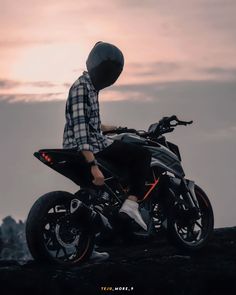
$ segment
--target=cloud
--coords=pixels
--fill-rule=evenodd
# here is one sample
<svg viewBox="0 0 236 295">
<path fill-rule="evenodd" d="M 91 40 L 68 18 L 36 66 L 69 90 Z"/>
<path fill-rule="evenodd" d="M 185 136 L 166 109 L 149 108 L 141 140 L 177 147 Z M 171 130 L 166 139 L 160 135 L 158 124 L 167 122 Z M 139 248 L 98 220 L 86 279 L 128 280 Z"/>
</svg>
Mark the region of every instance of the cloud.
<svg viewBox="0 0 236 295">
<path fill-rule="evenodd" d="M 46 81 L 38 81 L 34 82 L 26 82 L 23 84 L 36 87 L 45 88 L 49 88 L 58 86 L 58 84 Z"/>
<path fill-rule="evenodd" d="M 63 86 L 67 88 L 69 88 L 71 85 L 71 83 L 63 83 Z"/>
<path fill-rule="evenodd" d="M 64 99 L 63 95 L 64 93 L 59 92 L 57 93 L 52 93 L 34 94 L 35 93 L 29 94 L 0 94 L 0 101 L 6 101 L 10 103 L 22 102 L 27 103 L 41 102 L 54 101 L 60 100 Z"/>
<path fill-rule="evenodd" d="M 194 92 L 192 93 L 199 96 L 198 100 L 205 99 L 210 96 L 215 96 L 213 95 L 222 91 L 228 90 L 228 96 L 233 98 L 236 91 L 236 85 L 234 81 L 209 80 L 184 80 L 180 81 L 172 81 L 149 83 L 129 84 L 119 85 L 115 85 L 110 88 L 114 91 L 122 93 L 138 92 L 141 94 L 148 94 L 154 99 L 158 93 L 165 97 L 165 94 L 167 94 L 171 97 L 179 97 L 180 92 L 184 101 L 188 96 L 190 92 Z M 187 99 L 191 100 L 192 98 L 190 97 Z M 206 94 L 203 96 L 204 92 Z"/>
<path fill-rule="evenodd" d="M 144 0 L 146 1 L 140 0 L 116 0 L 114 1 L 118 7 L 124 7 L 124 6 L 128 8 L 135 9 L 141 9 L 146 8 L 152 6 L 159 6 L 157 5 L 161 2 L 160 1 L 154 0 Z"/>
<path fill-rule="evenodd" d="M 126 65 L 127 70 L 128 68 L 129 75 L 139 78 L 148 79 L 152 81 L 156 79 L 157 82 L 179 81 L 192 80 L 200 80 L 198 81 L 207 80 L 213 80 L 217 81 L 221 79 L 227 79 L 231 80 L 236 78 L 236 67 L 228 66 L 222 67 L 218 66 L 200 67 L 194 63 L 186 62 L 171 62 L 153 61 L 155 62 L 141 63 L 130 63 Z"/>
<path fill-rule="evenodd" d="M 13 89 L 20 86 L 30 86 L 42 88 L 49 88 L 58 86 L 58 84 L 46 81 L 42 81 L 28 82 L 12 80 L 4 79 L 0 79 L 0 88 L 3 89 Z"/>
<path fill-rule="evenodd" d="M 151 76 L 167 74 L 175 72 L 177 70 L 181 69 L 182 67 L 183 66 L 178 63 L 174 62 L 170 62 L 154 61 L 155 62 L 141 63 L 131 63 L 127 65 L 134 73 L 135 75 L 140 76 Z"/>
<path fill-rule="evenodd" d="M 1 59 L 0 64 L 3 74 L 8 73 L 10 79 L 9 67 L 14 75 L 14 79 L 20 79 L 25 72 L 24 80 L 30 79 L 32 73 L 37 76 L 36 80 L 45 79 L 45 75 L 50 74 L 58 80 L 63 80 L 65 76 L 69 77 L 75 67 L 75 63 L 82 66 L 88 51 L 97 40 L 106 40 L 116 44 L 124 51 L 126 62 L 139 63 L 144 69 L 133 73 L 133 79 L 144 78 L 148 79 L 154 76 L 159 78 L 163 75 L 165 79 L 174 76 L 180 79 L 193 79 L 194 66 L 219 67 L 236 66 L 234 57 L 236 48 L 235 35 L 236 20 L 235 15 L 235 1 L 209 0 L 210 1 L 178 0 L 169 1 L 161 0 L 117 0 L 111 1 L 107 0 L 101 1 L 90 0 L 79 3 L 73 0 L 51 1 L 42 0 L 37 2 L 28 0 L 24 0 L 16 2 L 2 0 L 2 16 L 0 20 L 0 43 Z M 207 77 L 212 73 L 202 72 Z M 48 65 L 46 71 L 41 65 Z M 51 46 L 40 46 L 50 43 Z M 74 64 L 67 67 L 68 63 Z M 20 7 L 26 7 L 23 11 Z M 77 48 L 73 51 L 75 44 Z"/>
<path fill-rule="evenodd" d="M 25 37 L 23 38 L 4 39 L 0 40 L 0 48 L 7 48 L 22 47 L 26 47 L 34 45 L 39 45 L 52 44 L 53 42 L 52 40 L 42 39 L 36 39 L 32 38 L 26 39 Z"/>
<path fill-rule="evenodd" d="M 6 79 L 0 79 L 0 88 L 3 89 L 9 89 L 14 88 L 22 84 L 20 83 L 22 82 L 18 81 L 10 80 Z"/>
<path fill-rule="evenodd" d="M 226 77 L 231 78 L 236 78 L 236 67 L 231 68 L 229 67 L 210 67 L 206 68 L 201 68 L 200 70 L 203 72 L 214 75 L 218 77 L 222 77 L 222 78 Z"/>
<path fill-rule="evenodd" d="M 114 85 L 101 91 L 99 96 L 101 101 L 122 101 L 131 102 L 146 101 L 153 102 L 161 100 L 166 100 L 171 107 L 172 100 L 178 100 L 181 104 L 185 103 L 195 105 L 196 109 L 200 107 L 199 111 L 205 111 L 200 109 L 202 104 L 206 99 L 211 99 L 216 101 L 216 105 L 212 105 L 211 109 L 217 111 L 215 112 L 220 113 L 221 109 L 217 109 L 217 105 L 219 104 L 219 97 L 230 100 L 230 102 L 235 102 L 236 84 L 234 80 L 223 80 L 220 79 L 216 80 L 188 80 L 176 81 L 154 82 L 133 83 L 118 85 Z M 37 102 L 59 100 L 65 100 L 67 96 L 67 91 L 64 87 L 69 88 L 71 84 L 67 83 L 63 83 L 63 91 L 57 91 L 53 92 L 49 91 L 44 93 L 38 93 L 34 92 L 28 93 L 0 93 L 0 100 L 11 102 Z M 43 82 L 37 82 L 32 85 L 39 87 L 41 86 L 47 88 L 47 83 Z M 55 85 L 50 83 L 49 83 L 49 89 Z M 9 85 L 15 85 L 13 81 Z"/>
</svg>

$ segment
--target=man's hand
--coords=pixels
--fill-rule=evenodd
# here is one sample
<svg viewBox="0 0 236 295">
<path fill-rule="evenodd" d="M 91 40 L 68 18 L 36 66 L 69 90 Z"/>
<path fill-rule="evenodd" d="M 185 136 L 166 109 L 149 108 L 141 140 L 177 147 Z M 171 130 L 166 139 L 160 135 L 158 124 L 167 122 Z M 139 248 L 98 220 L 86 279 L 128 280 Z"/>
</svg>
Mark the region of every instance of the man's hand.
<svg viewBox="0 0 236 295">
<path fill-rule="evenodd" d="M 94 179 L 92 182 L 93 182 L 93 184 L 100 186 L 104 185 L 104 177 L 101 171 L 97 165 L 93 166 L 91 168 L 91 173 Z"/>
<path fill-rule="evenodd" d="M 91 165 L 91 173 L 94 179 L 92 182 L 96 185 L 100 186 L 103 185 L 104 185 L 104 177 L 101 171 L 97 165 L 93 165 L 92 167 Z M 95 160 L 95 158 L 92 152 L 84 150 L 82 153 L 84 156 L 87 162 L 91 162 Z"/>
</svg>

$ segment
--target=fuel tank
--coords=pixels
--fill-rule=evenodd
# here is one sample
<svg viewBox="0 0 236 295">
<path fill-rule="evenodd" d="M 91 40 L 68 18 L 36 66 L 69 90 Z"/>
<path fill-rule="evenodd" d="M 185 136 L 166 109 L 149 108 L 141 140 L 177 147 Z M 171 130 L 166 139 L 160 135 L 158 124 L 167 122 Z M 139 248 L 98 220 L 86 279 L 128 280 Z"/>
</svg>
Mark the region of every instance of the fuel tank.
<svg viewBox="0 0 236 295">
<path fill-rule="evenodd" d="M 160 144 L 131 133 L 126 133 L 117 135 L 109 137 L 116 140 L 120 140 L 126 142 L 141 145 L 152 153 L 152 157 L 151 166 L 156 166 L 160 168 L 164 171 L 167 171 L 174 174 L 176 176 L 181 178 L 185 176 L 180 160 L 177 155 L 170 150 L 164 146 Z"/>
<path fill-rule="evenodd" d="M 152 154 L 152 159 L 151 166 L 156 166 L 161 168 L 165 171 L 171 172 L 172 173 L 176 176 L 181 178 L 185 176 L 185 174 L 180 161 L 177 155 L 164 146 L 161 145 L 157 146 L 144 145 L 144 147 L 148 149 Z"/>
</svg>

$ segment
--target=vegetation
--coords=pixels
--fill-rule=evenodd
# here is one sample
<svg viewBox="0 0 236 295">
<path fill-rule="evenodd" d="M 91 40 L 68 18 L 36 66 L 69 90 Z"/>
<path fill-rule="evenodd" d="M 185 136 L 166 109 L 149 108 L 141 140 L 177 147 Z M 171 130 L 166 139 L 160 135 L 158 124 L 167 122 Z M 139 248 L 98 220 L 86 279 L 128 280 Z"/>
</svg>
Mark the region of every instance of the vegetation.
<svg viewBox="0 0 236 295">
<path fill-rule="evenodd" d="M 0 259 L 3 260 L 27 260 L 31 258 L 29 251 L 27 247 L 25 236 L 25 226 L 24 222 L 21 221 L 17 222 L 11 216 L 7 216 L 2 220 L 2 224 L 0 227 Z"/>
</svg>

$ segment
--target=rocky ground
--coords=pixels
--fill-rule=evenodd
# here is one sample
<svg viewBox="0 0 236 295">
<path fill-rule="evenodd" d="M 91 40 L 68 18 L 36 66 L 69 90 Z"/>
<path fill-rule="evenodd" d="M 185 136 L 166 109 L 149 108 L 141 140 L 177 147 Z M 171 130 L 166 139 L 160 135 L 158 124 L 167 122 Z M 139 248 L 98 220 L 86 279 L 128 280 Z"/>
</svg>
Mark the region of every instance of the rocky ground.
<svg viewBox="0 0 236 295">
<path fill-rule="evenodd" d="M 114 246 L 106 249 L 110 254 L 110 258 L 107 262 L 91 264 L 87 263 L 80 267 L 67 268 L 51 266 L 39 265 L 31 261 L 26 262 L 22 261 L 0 261 L 0 294 L 4 295 L 7 294 L 51 294 L 66 294 L 70 295 L 89 294 L 164 294 L 177 294 L 186 295 L 205 294 L 236 295 L 236 227 L 215 230 L 213 238 L 205 248 L 196 254 L 183 254 L 175 248 L 169 245 L 164 237 L 159 236 L 158 240 L 153 241 L 148 244 Z M 110 287 L 115 288 L 128 287 L 128 290 L 110 291 L 102 289 L 104 287 Z"/>
</svg>

